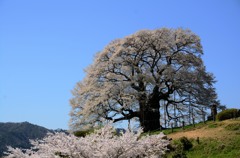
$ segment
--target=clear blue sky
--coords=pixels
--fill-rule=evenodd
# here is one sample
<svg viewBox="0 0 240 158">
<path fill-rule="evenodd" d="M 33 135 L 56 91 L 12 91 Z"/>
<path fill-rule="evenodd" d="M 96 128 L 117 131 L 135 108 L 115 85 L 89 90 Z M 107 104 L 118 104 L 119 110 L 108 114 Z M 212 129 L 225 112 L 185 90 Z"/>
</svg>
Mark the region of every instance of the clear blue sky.
<svg viewBox="0 0 240 158">
<path fill-rule="evenodd" d="M 213 73 L 218 81 L 216 85 L 217 91 L 222 104 L 226 104 L 229 107 L 240 108 L 240 2 L 239 0 L 204 0 L 198 1 L 180 0 L 123 0 L 119 1 L 103 0 L 88 0 L 84 1 L 76 0 L 0 0 L 0 122 L 17 122 L 26 121 L 53 129 L 60 128 L 67 129 L 69 118 L 68 114 L 70 110 L 69 101 L 71 97 L 71 91 L 77 82 L 83 79 L 85 75 L 83 70 L 92 63 L 95 53 L 102 50 L 110 41 L 133 33 L 139 30 L 146 29 L 154 29 L 163 27 L 176 28 L 181 27 L 190 29 L 201 37 L 205 55 L 203 57 L 207 70 Z"/>
</svg>

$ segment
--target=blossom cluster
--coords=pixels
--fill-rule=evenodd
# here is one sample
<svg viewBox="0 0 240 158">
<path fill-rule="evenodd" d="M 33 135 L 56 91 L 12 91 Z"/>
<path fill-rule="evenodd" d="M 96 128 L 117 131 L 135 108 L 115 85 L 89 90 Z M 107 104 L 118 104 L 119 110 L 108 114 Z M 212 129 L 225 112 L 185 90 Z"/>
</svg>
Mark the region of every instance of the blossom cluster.
<svg viewBox="0 0 240 158">
<path fill-rule="evenodd" d="M 111 125 L 107 125 L 102 128 L 97 130 L 93 133 L 84 137 L 77 137 L 72 134 L 58 133 L 50 134 L 42 140 L 37 140 L 35 141 L 31 140 L 32 148 L 24 150 L 17 148 L 8 147 L 8 152 L 6 158 L 58 158 L 62 157 L 69 158 L 130 158 L 128 157 L 135 158 L 148 157 L 155 158 L 162 157 L 167 150 L 167 146 L 169 143 L 169 141 L 163 133 L 157 135 L 145 136 L 141 136 L 142 131 L 134 132 L 129 130 L 124 133 L 117 135 L 114 129 Z"/>
</svg>

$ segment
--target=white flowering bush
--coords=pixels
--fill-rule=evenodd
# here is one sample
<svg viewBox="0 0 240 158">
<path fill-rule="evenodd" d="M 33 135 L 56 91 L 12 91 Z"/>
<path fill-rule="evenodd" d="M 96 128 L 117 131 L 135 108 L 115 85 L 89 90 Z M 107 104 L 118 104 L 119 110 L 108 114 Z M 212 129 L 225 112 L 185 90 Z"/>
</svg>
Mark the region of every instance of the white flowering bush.
<svg viewBox="0 0 240 158">
<path fill-rule="evenodd" d="M 58 158 L 62 157 L 67 158 L 142 158 L 140 157 L 157 158 L 162 157 L 166 152 L 169 141 L 163 133 L 157 135 L 145 136 L 140 136 L 142 132 L 140 130 L 136 133 L 129 131 L 127 131 L 118 135 L 114 132 L 114 128 L 110 125 L 106 125 L 106 126 L 85 137 L 77 137 L 71 134 L 59 133 L 54 134 L 50 134 L 42 140 L 32 141 L 30 143 L 34 146 L 30 149 L 26 149 L 24 150 L 17 148 L 8 147 L 8 152 L 6 158 Z"/>
</svg>

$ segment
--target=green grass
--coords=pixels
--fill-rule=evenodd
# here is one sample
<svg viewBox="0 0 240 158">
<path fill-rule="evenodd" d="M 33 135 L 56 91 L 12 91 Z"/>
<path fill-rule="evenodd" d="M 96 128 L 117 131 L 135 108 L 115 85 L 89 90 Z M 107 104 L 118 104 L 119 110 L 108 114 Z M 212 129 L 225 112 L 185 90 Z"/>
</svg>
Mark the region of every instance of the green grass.
<svg viewBox="0 0 240 158">
<path fill-rule="evenodd" d="M 191 126 L 186 127 L 184 131 L 180 128 L 178 129 L 174 129 L 174 134 L 169 129 L 162 131 L 171 137 L 171 136 L 175 135 L 174 139 L 171 144 L 174 149 L 175 146 L 175 151 L 168 152 L 167 158 L 172 158 L 175 154 L 175 158 L 177 158 L 176 153 L 180 153 L 181 156 L 179 158 L 235 158 L 240 158 L 240 120 L 229 120 L 217 122 L 210 121 L 205 124 L 201 123 L 196 125 L 195 127 Z M 198 135 L 193 138 L 188 138 L 193 145 L 193 146 L 190 150 L 184 151 L 181 147 L 182 145 L 180 141 L 181 136 L 191 136 L 190 132 Z M 203 131 L 208 133 L 203 136 L 197 134 L 202 134 Z M 197 137 L 200 136 L 200 143 L 197 142 Z"/>
<path fill-rule="evenodd" d="M 240 133 L 240 122 L 234 122 L 236 123 L 232 123 L 226 126 L 225 129 L 229 130 L 230 131 L 239 131 Z"/>
<path fill-rule="evenodd" d="M 228 158 L 240 158 L 240 118 L 235 120 L 217 121 L 216 122 L 210 121 L 203 123 L 199 123 L 194 126 L 192 125 L 185 126 L 184 130 L 181 128 L 174 128 L 172 133 L 172 129 L 166 129 L 162 131 L 158 131 L 146 133 L 143 134 L 143 136 L 149 134 L 149 135 L 158 134 L 162 132 L 170 137 L 174 135 L 179 135 L 173 139 L 171 145 L 174 150 L 167 154 L 167 158 L 173 158 L 173 155 L 175 155 L 175 158 Z M 193 144 L 192 148 L 188 150 L 183 150 L 183 146 L 180 140 L 182 136 L 186 136 L 188 140 Z M 194 133 L 196 136 L 192 138 L 190 134 Z M 179 157 L 176 156 L 179 153 L 181 156 Z M 199 142 L 198 144 L 197 137 L 199 137 Z"/>
<path fill-rule="evenodd" d="M 195 124 L 195 126 L 193 125 L 188 125 L 184 127 L 184 129 L 181 127 L 174 128 L 173 131 L 171 128 L 162 130 L 162 131 L 157 130 L 159 131 L 157 131 L 145 133 L 146 134 L 152 135 L 156 134 L 160 134 L 158 133 L 162 132 L 166 135 L 179 132 L 184 131 L 191 131 L 197 129 L 199 129 L 205 127 L 211 128 L 215 128 L 222 125 L 222 123 L 217 123 L 213 121 L 206 121 L 204 124 L 203 122 Z"/>
<path fill-rule="evenodd" d="M 200 141 L 200 145 L 195 142 L 193 142 L 193 148 L 190 150 L 186 152 L 187 157 L 192 158 L 240 158 L 240 136 L 233 135 L 233 137 L 231 138 L 226 138 L 224 141 L 215 139 L 203 139 Z"/>
<path fill-rule="evenodd" d="M 149 134 L 149 135 L 160 134 L 158 133 L 162 132 L 166 135 L 173 133 L 184 131 L 192 131 L 192 130 L 201 128 L 206 126 L 206 124 L 210 124 L 209 123 L 214 121 L 207 121 L 209 122 L 201 123 L 203 122 L 196 124 L 195 123 L 195 127 L 192 125 L 188 125 L 184 127 L 184 129 L 181 127 L 174 128 L 173 131 L 171 128 L 165 129 L 161 131 L 159 130 L 157 131 L 144 133 L 144 135 Z"/>
<path fill-rule="evenodd" d="M 192 142 L 193 146 L 190 150 L 186 151 L 184 151 L 181 149 L 175 149 L 178 150 L 177 153 L 181 153 L 180 155 L 184 156 L 184 155 L 188 158 L 240 158 L 240 137 L 235 137 L 234 135 L 234 137 L 230 139 L 226 139 L 223 141 L 215 139 L 201 139 L 199 145 L 195 139 L 188 139 Z M 175 153 L 176 156 L 176 151 L 171 151 L 167 156 L 167 158 L 172 158 Z M 175 144 L 179 144 L 179 140 L 176 140 L 172 143 Z"/>
</svg>

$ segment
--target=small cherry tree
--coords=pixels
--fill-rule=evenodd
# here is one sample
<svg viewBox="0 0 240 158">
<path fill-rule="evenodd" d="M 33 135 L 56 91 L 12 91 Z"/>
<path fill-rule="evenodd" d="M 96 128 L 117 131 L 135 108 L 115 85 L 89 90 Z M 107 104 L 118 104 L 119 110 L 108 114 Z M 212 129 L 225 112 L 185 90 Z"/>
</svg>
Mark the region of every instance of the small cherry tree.
<svg viewBox="0 0 240 158">
<path fill-rule="evenodd" d="M 18 148 L 15 149 L 11 147 L 8 147 L 8 156 L 5 158 L 46 158 L 57 158 L 61 157 L 70 158 L 121 158 L 132 157 L 132 158 L 139 157 L 137 158 L 146 157 L 162 157 L 165 153 L 167 149 L 169 142 L 166 137 L 163 133 L 157 135 L 145 136 L 140 136 L 142 132 L 141 130 L 136 133 L 129 131 L 116 135 L 112 126 L 106 124 L 106 126 L 85 137 L 78 138 L 71 134 L 59 133 L 54 134 L 50 134 L 42 140 L 32 141 L 30 143 L 34 146 L 30 149 L 22 150 Z"/>
</svg>

